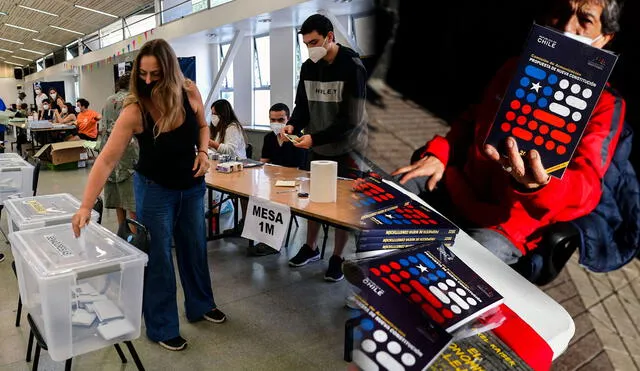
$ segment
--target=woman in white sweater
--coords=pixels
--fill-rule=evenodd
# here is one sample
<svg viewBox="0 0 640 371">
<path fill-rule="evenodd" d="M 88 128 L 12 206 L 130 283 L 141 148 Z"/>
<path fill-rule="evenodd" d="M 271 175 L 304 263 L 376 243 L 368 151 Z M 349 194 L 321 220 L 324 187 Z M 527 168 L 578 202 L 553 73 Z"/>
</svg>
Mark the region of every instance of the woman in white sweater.
<svg viewBox="0 0 640 371">
<path fill-rule="evenodd" d="M 246 159 L 247 136 L 234 111 L 230 103 L 227 100 L 221 99 L 214 102 L 211 107 L 212 111 L 212 122 L 210 126 L 211 138 L 208 146 L 220 154 L 230 155 L 238 159 Z"/>
</svg>

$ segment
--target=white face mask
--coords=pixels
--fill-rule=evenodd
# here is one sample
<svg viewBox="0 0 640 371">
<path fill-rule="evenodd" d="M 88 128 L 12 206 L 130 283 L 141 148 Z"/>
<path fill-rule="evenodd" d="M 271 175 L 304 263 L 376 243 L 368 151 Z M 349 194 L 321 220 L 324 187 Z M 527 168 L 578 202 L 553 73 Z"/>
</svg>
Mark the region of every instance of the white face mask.
<svg viewBox="0 0 640 371">
<path fill-rule="evenodd" d="M 212 118 L 212 124 L 215 128 L 219 123 L 220 120 L 219 116 L 215 115 L 213 115 Z"/>
<path fill-rule="evenodd" d="M 603 37 L 600 34 L 597 38 L 593 39 L 592 39 L 586 36 L 579 35 L 566 31 L 565 30 L 564 35 L 575 40 L 583 43 L 589 45 L 591 45 L 597 41 L 601 38 Z"/>
<path fill-rule="evenodd" d="M 68 109 L 66 108 L 62 108 L 61 111 L 63 114 L 67 114 L 68 113 Z"/>
<path fill-rule="evenodd" d="M 276 136 L 279 135 L 282 129 L 283 127 L 284 129 L 285 124 L 279 123 L 271 123 L 270 126 L 272 130 Z"/>
<path fill-rule="evenodd" d="M 50 109 L 49 108 L 49 105 L 45 105 L 47 104 L 43 105 L 43 109 L 46 110 Z"/>
<path fill-rule="evenodd" d="M 51 93 L 51 96 L 54 100 L 57 96 L 57 94 L 55 93 Z"/>
<path fill-rule="evenodd" d="M 327 53 L 327 51 L 324 47 L 325 43 L 326 45 L 327 38 L 325 38 L 325 40 L 322 45 L 323 46 L 308 48 L 309 59 L 313 61 L 312 62 L 316 63 L 321 59 L 325 57 Z"/>
<path fill-rule="evenodd" d="M 81 112 L 81 108 L 78 106 L 76 106 L 75 110 L 78 114 L 79 113 Z"/>
<path fill-rule="evenodd" d="M 35 92 L 37 95 L 41 94 L 41 90 L 37 89 L 36 88 Z"/>
</svg>

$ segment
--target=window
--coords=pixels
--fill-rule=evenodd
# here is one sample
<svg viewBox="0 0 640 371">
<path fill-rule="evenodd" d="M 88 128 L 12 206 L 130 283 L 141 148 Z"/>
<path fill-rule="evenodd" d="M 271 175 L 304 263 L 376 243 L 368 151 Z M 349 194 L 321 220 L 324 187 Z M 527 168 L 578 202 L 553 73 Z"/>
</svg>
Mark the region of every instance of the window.
<svg viewBox="0 0 640 371">
<path fill-rule="evenodd" d="M 233 63 L 230 64 L 229 69 L 220 89 L 220 98 L 228 100 L 233 107 Z M 220 44 L 220 56 L 218 65 L 222 68 L 222 63 L 230 48 L 230 44 Z"/>
<path fill-rule="evenodd" d="M 128 17 L 124 19 L 125 29 L 125 38 L 127 38 L 144 33 L 144 32 L 156 27 L 156 23 L 155 10 L 153 4 L 143 9 Z"/>
<path fill-rule="evenodd" d="M 122 19 L 120 19 L 115 22 L 99 30 L 100 38 L 100 47 L 102 48 L 111 45 L 124 39 L 123 34 L 123 26 Z"/>
<path fill-rule="evenodd" d="M 254 96 L 253 103 L 253 121 L 254 125 L 268 125 L 268 111 L 271 105 L 270 100 L 270 36 L 253 37 L 253 47 L 254 77 L 253 92 Z"/>
<path fill-rule="evenodd" d="M 208 0 L 161 0 L 162 18 L 162 23 L 164 24 L 202 10 L 207 9 L 207 4 Z"/>
<path fill-rule="evenodd" d="M 100 48 L 100 38 L 99 33 L 95 33 L 86 37 L 82 40 L 83 48 L 83 54 L 85 54 L 95 50 L 99 50 Z"/>
<path fill-rule="evenodd" d="M 234 0 L 210 0 L 210 8 L 214 8 L 215 7 L 229 2 Z"/>
<path fill-rule="evenodd" d="M 37 72 L 42 71 L 44 68 L 44 58 L 43 58 L 36 60 L 36 68 Z"/>
<path fill-rule="evenodd" d="M 79 49 L 78 42 L 76 42 L 66 46 L 66 59 L 67 61 L 72 59 L 78 56 L 79 54 Z"/>
</svg>

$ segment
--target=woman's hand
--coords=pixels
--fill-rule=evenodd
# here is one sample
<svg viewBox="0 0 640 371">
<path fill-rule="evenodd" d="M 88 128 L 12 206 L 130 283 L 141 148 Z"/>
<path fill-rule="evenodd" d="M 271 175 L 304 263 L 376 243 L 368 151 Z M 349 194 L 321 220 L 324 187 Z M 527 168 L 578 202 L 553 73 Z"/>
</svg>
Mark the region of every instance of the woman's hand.
<svg viewBox="0 0 640 371">
<path fill-rule="evenodd" d="M 81 229 L 85 227 L 90 221 L 92 209 L 81 207 L 72 218 L 72 226 L 74 234 L 76 238 L 80 237 Z"/>
<path fill-rule="evenodd" d="M 197 177 L 204 176 L 207 172 L 210 166 L 209 161 L 208 155 L 203 152 L 198 152 L 198 153 L 194 162 L 194 166 L 192 170 L 197 171 L 194 177 Z"/>
</svg>

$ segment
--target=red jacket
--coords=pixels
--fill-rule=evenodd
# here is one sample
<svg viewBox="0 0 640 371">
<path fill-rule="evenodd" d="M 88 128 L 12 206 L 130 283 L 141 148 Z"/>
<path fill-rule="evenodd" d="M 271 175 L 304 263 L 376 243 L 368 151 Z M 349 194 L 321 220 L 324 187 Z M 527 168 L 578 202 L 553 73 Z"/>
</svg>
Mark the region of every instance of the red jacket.
<svg viewBox="0 0 640 371">
<path fill-rule="evenodd" d="M 483 150 L 484 142 L 516 66 L 517 60 L 513 59 L 500 69 L 485 93 L 481 104 L 452 125 L 447 137 L 437 136 L 428 142 L 423 155 L 432 154 L 445 164 L 445 176 L 443 180 L 453 203 L 455 213 L 479 227 L 495 229 L 505 235 L 525 254 L 536 247 L 540 239 L 540 229 L 552 223 L 572 220 L 590 213 L 597 205 L 602 194 L 601 185 L 617 144 L 623 125 L 625 106 L 624 100 L 614 94 L 608 85 L 604 90 L 594 110 L 582 138 L 562 179 L 552 178 L 548 184 L 535 191 L 524 193 L 515 188 L 510 175 L 496 162 L 486 157 Z"/>
</svg>

